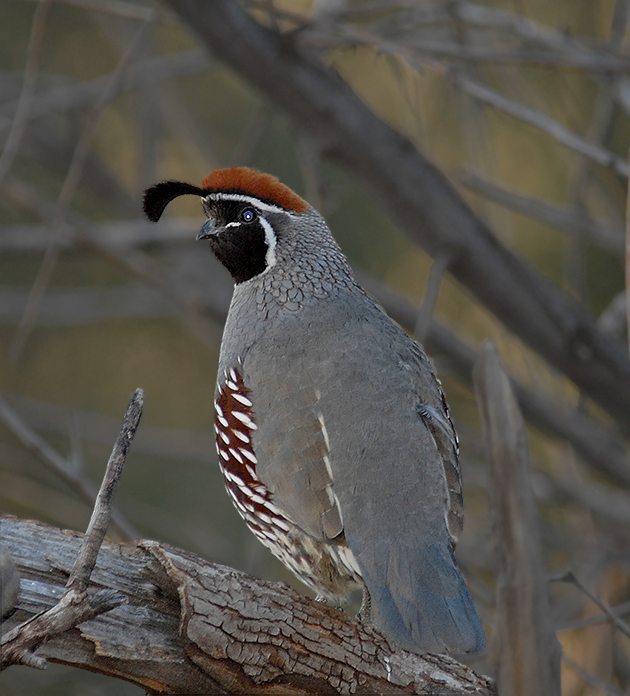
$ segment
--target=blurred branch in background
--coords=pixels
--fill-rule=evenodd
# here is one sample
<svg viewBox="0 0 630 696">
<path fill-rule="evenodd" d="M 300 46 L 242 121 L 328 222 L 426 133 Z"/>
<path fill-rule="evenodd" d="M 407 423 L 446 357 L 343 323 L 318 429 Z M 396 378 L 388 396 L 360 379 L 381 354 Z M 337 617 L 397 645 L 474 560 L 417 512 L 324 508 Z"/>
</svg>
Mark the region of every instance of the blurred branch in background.
<svg viewBox="0 0 630 696">
<path fill-rule="evenodd" d="M 489 486 L 488 490 L 491 524 L 497 564 L 496 613 L 491 652 L 497 676 L 498 693 L 516 696 L 560 695 L 560 664 L 561 648 L 556 638 L 551 615 L 531 480 L 527 437 L 525 425 L 495 349 L 490 341 L 483 345 L 474 372 L 474 386 L 482 415 L 489 462 Z"/>
<path fill-rule="evenodd" d="M 268 579 L 294 582 L 246 530 L 230 506 L 215 464 L 211 430 L 213 382 L 221 328 L 230 300 L 231 282 L 204 247 L 192 243 L 202 217 L 197 205 L 177 200 L 171 216 L 153 227 L 140 219 L 140 191 L 165 178 L 198 181 L 214 167 L 248 164 L 277 174 L 325 214 L 363 284 L 405 328 L 421 337 L 439 369 L 462 443 L 467 522 L 457 553 L 490 634 L 497 623 L 495 596 L 496 563 L 488 523 L 486 455 L 472 389 L 472 372 L 482 340 L 493 339 L 529 429 L 531 472 L 545 566 L 552 575 L 570 571 L 625 622 L 630 591 L 630 369 L 626 347 L 630 237 L 625 228 L 630 120 L 630 61 L 627 50 L 628 1 L 592 0 L 568 6 L 555 0 L 471 2 L 245 0 L 241 2 L 67 0 L 41 3 L 12 0 L 0 4 L 0 26 L 9 29 L 0 47 L 0 225 L 0 371 L 7 423 L 0 432 L 2 509 L 81 529 L 103 451 L 115 433 L 120 394 L 144 383 L 148 408 L 133 451 L 136 459 L 119 495 L 120 510 L 143 536 L 159 538 Z M 630 642 L 586 596 L 561 582 L 549 586 L 550 614 L 563 650 L 562 695 L 583 696 L 624 692 L 630 683 Z M 16 694 L 44 694 L 45 686 L 80 680 L 85 693 L 135 694 L 138 690 L 119 681 L 93 683 L 87 673 L 67 675 L 50 667 L 44 684 L 26 670 L 4 672 L 0 684 Z M 7 356 L 43 258 L 53 244 L 55 255 L 19 359 L 11 365 Z M 486 655 L 468 660 L 478 672 L 493 673 Z M 143 25 L 142 47 L 129 51 Z M 441 172 L 461 188 L 461 197 Z"/>
</svg>

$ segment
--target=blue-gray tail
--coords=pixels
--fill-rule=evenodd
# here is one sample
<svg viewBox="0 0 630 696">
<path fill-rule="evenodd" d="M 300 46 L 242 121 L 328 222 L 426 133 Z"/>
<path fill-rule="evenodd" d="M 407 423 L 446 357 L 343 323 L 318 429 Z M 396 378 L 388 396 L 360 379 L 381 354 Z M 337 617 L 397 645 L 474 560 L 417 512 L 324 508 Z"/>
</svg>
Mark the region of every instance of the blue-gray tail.
<svg viewBox="0 0 630 696">
<path fill-rule="evenodd" d="M 416 653 L 466 653 L 481 652 L 486 649 L 486 636 L 461 573 L 458 569 L 450 545 L 442 543 L 426 544 L 420 551 L 414 549 L 413 559 L 398 547 L 390 555 L 386 568 L 379 569 L 379 579 L 364 572 L 363 578 L 369 590 L 371 601 L 371 615 L 373 623 L 397 646 Z"/>
</svg>

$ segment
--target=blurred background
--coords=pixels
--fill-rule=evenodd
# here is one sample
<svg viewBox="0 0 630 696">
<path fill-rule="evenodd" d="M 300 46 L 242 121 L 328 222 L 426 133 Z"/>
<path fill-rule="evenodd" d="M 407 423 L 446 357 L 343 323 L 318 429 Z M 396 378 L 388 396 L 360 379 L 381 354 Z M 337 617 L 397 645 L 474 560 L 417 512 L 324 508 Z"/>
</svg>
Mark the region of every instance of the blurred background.
<svg viewBox="0 0 630 696">
<path fill-rule="evenodd" d="M 113 540 L 141 537 L 165 541 L 255 575 L 306 590 L 248 531 L 226 496 L 216 459 L 212 429 L 214 381 L 222 324 L 231 294 L 231 280 L 204 244 L 194 242 L 203 217 L 197 200 L 175 200 L 157 226 L 142 220 L 141 199 L 144 188 L 167 177 L 197 183 L 214 168 L 246 164 L 273 173 L 322 211 L 355 270 L 377 298 L 384 293 L 412 321 L 425 296 L 432 260 L 397 228 L 350 174 L 320 156 L 284 116 L 219 61 L 208 56 L 174 14 L 158 2 L 97 0 L 4 0 L 0 4 L 0 418 L 0 510 L 83 532 L 91 513 L 90 491 L 98 486 L 129 397 L 137 386 L 145 390 L 145 410 L 117 497 L 120 524 L 109 533 Z M 624 338 L 624 216 L 630 136 L 630 69 L 619 62 L 628 49 L 628 0 L 348 1 L 244 2 L 257 17 L 290 28 L 303 23 L 302 43 L 335 68 L 378 115 L 408 138 L 448 176 L 478 215 L 490 224 L 500 241 L 585 305 L 611 335 Z M 630 480 L 587 463 L 567 438 L 531 427 L 528 436 L 547 572 L 574 571 L 589 589 L 630 616 Z M 494 562 L 487 508 L 484 440 L 470 379 L 462 379 L 450 356 L 428 347 L 440 375 L 460 437 L 467 521 L 457 554 L 489 635 L 493 634 Z M 563 650 L 563 696 L 630 693 L 630 639 L 609 624 L 599 608 L 572 584 L 550 584 L 554 616 Z M 445 274 L 432 316 L 473 349 L 491 337 L 506 367 L 533 394 L 585 416 L 614 437 L 614 426 L 575 386 L 507 331 L 468 291 Z M 0 674 L 0 695 L 142 694 L 137 686 L 53 664 L 43 673 L 17 666 Z M 475 671 L 492 673 L 486 655 L 468 660 Z"/>
</svg>

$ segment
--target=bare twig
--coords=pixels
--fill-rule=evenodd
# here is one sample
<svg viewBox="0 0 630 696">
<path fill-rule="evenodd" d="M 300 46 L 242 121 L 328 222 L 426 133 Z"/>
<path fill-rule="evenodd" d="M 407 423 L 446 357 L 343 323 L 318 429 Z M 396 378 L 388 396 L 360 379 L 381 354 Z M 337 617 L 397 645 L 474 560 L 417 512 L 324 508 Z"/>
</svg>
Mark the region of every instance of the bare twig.
<svg viewBox="0 0 630 696">
<path fill-rule="evenodd" d="M 48 664 L 45 658 L 36 654 L 37 648 L 54 637 L 82 623 L 125 603 L 127 599 L 125 595 L 115 590 L 105 589 L 88 596 L 87 590 L 89 581 L 112 514 L 113 499 L 124 467 L 128 450 L 139 423 L 143 404 L 143 392 L 139 388 L 132 396 L 127 409 L 121 430 L 110 457 L 87 531 L 84 536 L 61 599 L 53 608 L 28 620 L 6 633 L 2 638 L 1 669 L 14 664 L 23 664 L 42 669 Z"/>
<path fill-rule="evenodd" d="M 100 548 L 111 519 L 113 501 L 126 461 L 127 454 L 141 418 L 143 406 L 144 392 L 138 388 L 131 398 L 124 418 L 121 430 L 108 462 L 104 478 L 99 491 L 89 525 L 67 585 L 67 589 L 73 589 L 83 592 L 86 588 Z"/>
<path fill-rule="evenodd" d="M 583 617 L 569 621 L 566 621 L 556 626 L 556 631 L 568 631 L 575 630 L 603 623 L 610 622 L 610 616 L 604 612 L 599 614 Z M 630 612 L 630 601 L 622 603 L 609 608 L 614 615 L 619 616 Z"/>
<path fill-rule="evenodd" d="M 630 625 L 613 612 L 609 605 L 596 594 L 586 587 L 571 570 L 549 576 L 548 580 L 554 582 L 566 582 L 572 584 L 580 590 L 594 602 L 606 615 L 614 626 L 628 637 L 630 637 Z"/>
<path fill-rule="evenodd" d="M 520 104 L 498 92 L 480 83 L 464 77 L 455 71 L 443 65 L 434 65 L 435 70 L 451 81 L 454 85 L 481 102 L 492 106 L 524 122 L 534 126 L 545 132 L 560 143 L 605 167 L 610 167 L 619 174 L 627 178 L 630 173 L 630 168 L 627 161 L 608 150 L 576 134 L 554 119 L 533 108 Z"/>
<path fill-rule="evenodd" d="M 613 222 L 592 220 L 582 208 L 553 205 L 540 200 L 507 190 L 483 179 L 470 170 L 462 170 L 457 179 L 467 188 L 491 201 L 569 235 L 581 234 L 594 244 L 617 253 L 623 253 L 625 246 L 623 224 L 617 225 Z"/>
</svg>

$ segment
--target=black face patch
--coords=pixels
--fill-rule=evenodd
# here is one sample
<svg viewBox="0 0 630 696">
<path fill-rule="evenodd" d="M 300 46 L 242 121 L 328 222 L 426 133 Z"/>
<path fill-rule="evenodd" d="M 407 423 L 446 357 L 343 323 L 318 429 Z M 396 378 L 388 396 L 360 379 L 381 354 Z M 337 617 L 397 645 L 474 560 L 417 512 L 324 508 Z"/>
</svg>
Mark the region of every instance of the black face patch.
<svg viewBox="0 0 630 696">
<path fill-rule="evenodd" d="M 239 201 L 213 201 L 205 204 L 207 215 L 216 222 L 217 233 L 206 236 L 214 254 L 230 273 L 236 283 L 245 282 L 266 270 L 266 259 L 268 248 L 264 229 L 260 222 L 259 216 L 253 205 Z M 252 220 L 248 211 L 255 211 Z"/>
</svg>

